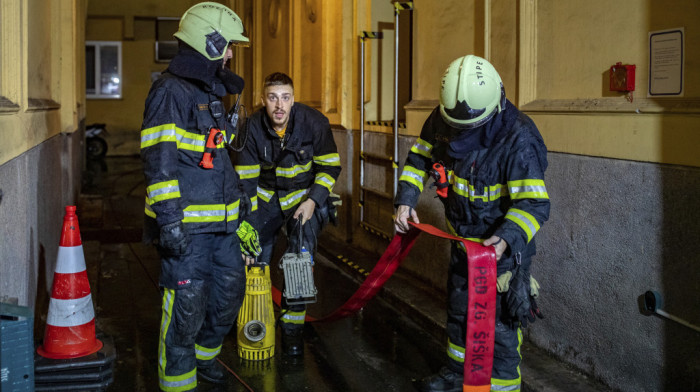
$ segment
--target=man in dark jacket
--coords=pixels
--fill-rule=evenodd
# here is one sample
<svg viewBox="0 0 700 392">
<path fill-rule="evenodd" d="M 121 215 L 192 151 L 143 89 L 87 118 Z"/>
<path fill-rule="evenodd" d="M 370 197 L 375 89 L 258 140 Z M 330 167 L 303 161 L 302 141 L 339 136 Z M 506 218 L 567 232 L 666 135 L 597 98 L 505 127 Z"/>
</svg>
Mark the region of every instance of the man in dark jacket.
<svg viewBox="0 0 700 392">
<path fill-rule="evenodd" d="M 516 109 L 506 98 L 500 76 L 491 64 L 480 57 L 468 55 L 451 62 L 443 77 L 439 105 L 426 120 L 420 136 L 409 153 L 404 166 L 395 203 L 397 207 L 395 222 L 396 230 L 401 233 L 408 231 L 408 219 L 419 222 L 415 207 L 434 162 L 445 166 L 448 183 L 447 194 L 442 196 L 448 228 L 454 235 L 494 247 L 497 258 L 498 287 L 493 368 L 491 378 L 491 390 L 520 390 L 520 358 L 521 327 L 534 320 L 538 310 L 532 296 L 536 296 L 537 283 L 529 275 L 530 259 L 535 253 L 534 235 L 548 218 L 550 204 L 544 181 L 544 173 L 547 167 L 546 148 L 537 128 L 530 118 Z M 465 250 L 461 242 L 453 241 L 448 275 L 447 348 L 448 364 L 435 375 L 422 380 L 419 387 L 423 391 L 462 391 L 465 350 L 468 280 Z"/>
<path fill-rule="evenodd" d="M 204 2 L 191 7 L 183 16 L 175 36 L 179 42 L 179 50 L 167 69 L 153 84 L 146 101 L 141 134 L 141 154 L 147 186 L 145 228 L 145 239 L 155 243 L 161 258 L 160 285 L 163 293 L 158 362 L 160 389 L 164 391 L 188 391 L 197 388 L 197 375 L 212 382 L 225 382 L 226 374 L 215 359 L 221 349 L 223 340 L 233 324 L 243 299 L 245 287 L 245 274 L 239 239 L 236 233 L 241 217 L 241 193 L 238 177 L 224 148 L 231 135 L 227 135 L 226 117 L 221 98 L 227 94 L 241 93 L 243 80 L 224 66 L 232 56 L 232 45 L 246 45 L 249 40 L 244 36 L 242 22 L 232 10 L 218 3 Z M 210 136 L 216 147 L 205 154 L 205 147 Z"/>
<path fill-rule="evenodd" d="M 341 170 L 339 157 L 328 120 L 322 113 L 306 105 L 294 102 L 294 89 L 292 79 L 284 73 L 273 73 L 265 78 L 262 102 L 264 106 L 247 120 L 248 141 L 244 150 L 238 157 L 235 167 L 252 202 L 255 217 L 253 225 L 259 232 L 262 251 L 258 262 L 270 264 L 275 242 L 282 227 L 286 226 L 289 252 L 315 252 L 317 237 L 325 224 L 336 216 L 333 201 L 338 199 L 331 192 Z M 302 332 L 306 313 L 306 304 L 288 304 L 285 297 L 282 304 L 281 328 L 283 352 L 289 355 L 296 356 L 303 354 Z M 303 234 L 301 244 L 299 240 L 300 229 Z"/>
</svg>

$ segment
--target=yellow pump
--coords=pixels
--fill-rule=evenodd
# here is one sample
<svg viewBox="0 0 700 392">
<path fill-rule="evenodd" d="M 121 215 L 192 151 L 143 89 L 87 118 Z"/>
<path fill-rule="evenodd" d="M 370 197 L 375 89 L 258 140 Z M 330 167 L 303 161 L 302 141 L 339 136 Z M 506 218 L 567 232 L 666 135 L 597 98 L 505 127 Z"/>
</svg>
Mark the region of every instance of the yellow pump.
<svg viewBox="0 0 700 392">
<path fill-rule="evenodd" d="M 269 359 L 274 355 L 275 337 L 273 302 L 271 292 L 271 283 L 269 265 L 257 264 L 246 269 L 246 290 L 244 300 L 238 315 L 237 328 L 237 337 L 239 358 L 256 361 Z"/>
</svg>

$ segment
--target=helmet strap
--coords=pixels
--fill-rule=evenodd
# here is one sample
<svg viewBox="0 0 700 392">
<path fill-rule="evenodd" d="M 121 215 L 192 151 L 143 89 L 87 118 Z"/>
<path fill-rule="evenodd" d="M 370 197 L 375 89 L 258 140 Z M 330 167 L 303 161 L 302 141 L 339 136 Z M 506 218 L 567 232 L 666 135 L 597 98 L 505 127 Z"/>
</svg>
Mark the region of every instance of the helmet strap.
<svg viewBox="0 0 700 392">
<path fill-rule="evenodd" d="M 501 98 L 499 103 L 499 107 L 498 111 L 500 112 L 506 109 L 506 96 L 504 87 L 502 83 L 501 84 Z"/>
</svg>

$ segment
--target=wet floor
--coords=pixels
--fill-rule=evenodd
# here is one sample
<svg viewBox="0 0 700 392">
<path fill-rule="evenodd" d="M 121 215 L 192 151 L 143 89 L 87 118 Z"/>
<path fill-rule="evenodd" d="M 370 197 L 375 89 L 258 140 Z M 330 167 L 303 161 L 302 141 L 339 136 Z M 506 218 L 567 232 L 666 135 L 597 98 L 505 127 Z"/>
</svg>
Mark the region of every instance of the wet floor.
<svg viewBox="0 0 700 392">
<path fill-rule="evenodd" d="M 158 288 L 159 259 L 154 249 L 140 243 L 145 189 L 139 158 L 135 157 L 113 157 L 100 162 L 89 162 L 78 207 L 78 214 L 96 313 L 97 329 L 114 340 L 117 352 L 113 382 L 107 391 L 158 391 L 157 352 L 161 297 Z M 226 385 L 216 385 L 200 381 L 198 391 L 414 391 L 413 381 L 437 370 L 443 358 L 442 345 L 410 320 L 378 297 L 355 315 L 333 322 L 307 323 L 304 330 L 305 352 L 302 358 L 293 360 L 282 355 L 278 328 L 276 355 L 268 361 L 243 361 L 238 358 L 235 327 L 226 339 L 219 360 L 232 371 Z M 359 286 L 359 281 L 319 253 L 315 259 L 314 276 L 319 293 L 318 302 L 309 306 L 308 315 L 318 318 L 327 315 L 345 302 Z M 282 279 L 281 271 L 274 264 L 271 269 L 273 284 L 278 287 Z"/>
</svg>

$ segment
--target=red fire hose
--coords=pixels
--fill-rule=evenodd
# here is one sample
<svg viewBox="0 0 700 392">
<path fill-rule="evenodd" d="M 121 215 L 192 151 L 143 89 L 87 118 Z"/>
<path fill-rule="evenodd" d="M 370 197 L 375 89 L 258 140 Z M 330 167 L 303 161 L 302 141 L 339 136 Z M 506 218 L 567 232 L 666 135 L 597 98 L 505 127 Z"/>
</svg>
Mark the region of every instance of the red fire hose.
<svg viewBox="0 0 700 392">
<path fill-rule="evenodd" d="M 338 320 L 353 314 L 363 308 L 391 276 L 409 253 L 418 236 L 422 232 L 447 239 L 463 242 L 467 253 L 468 273 L 469 278 L 468 287 L 467 331 L 465 352 L 463 392 L 476 392 L 489 391 L 493 359 L 496 304 L 496 256 L 493 248 L 484 246 L 478 243 L 448 234 L 430 225 L 409 222 L 414 228 L 407 233 L 395 235 L 384 253 L 368 276 L 356 292 L 340 307 L 327 316 L 316 319 L 307 315 L 306 320 L 310 322 Z M 273 286 L 273 299 L 276 304 L 281 304 L 281 292 Z"/>
</svg>

